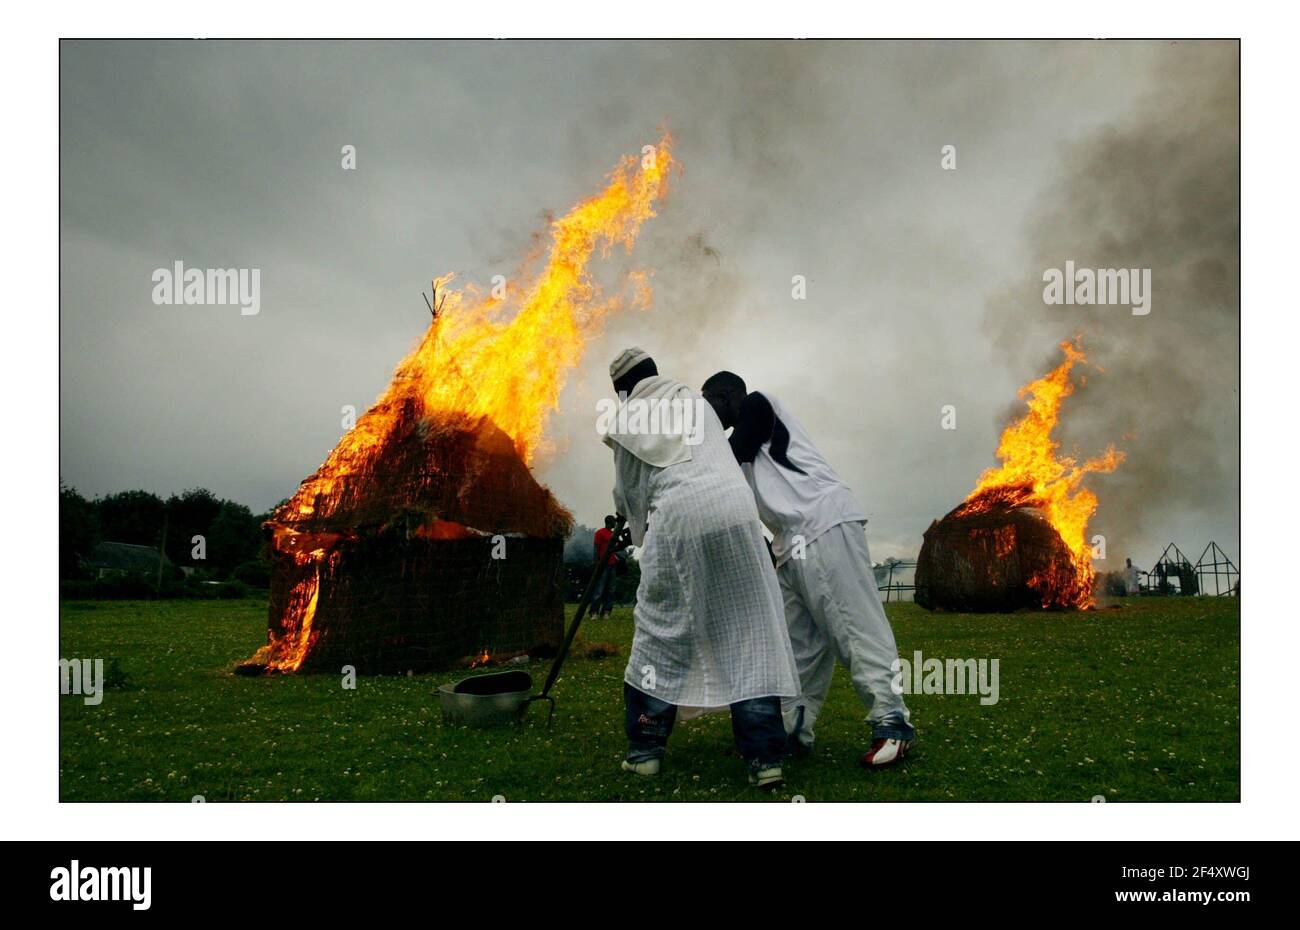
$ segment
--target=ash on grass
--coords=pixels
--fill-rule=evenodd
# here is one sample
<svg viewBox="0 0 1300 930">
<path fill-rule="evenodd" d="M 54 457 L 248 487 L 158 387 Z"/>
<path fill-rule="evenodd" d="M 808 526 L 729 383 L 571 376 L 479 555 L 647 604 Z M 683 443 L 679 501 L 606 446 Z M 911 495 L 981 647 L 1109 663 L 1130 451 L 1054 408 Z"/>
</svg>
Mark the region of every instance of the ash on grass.
<svg viewBox="0 0 1300 930">
<path fill-rule="evenodd" d="M 228 671 L 265 627 L 266 605 L 262 601 L 65 603 L 62 607 L 61 655 L 116 657 L 131 687 L 109 692 L 97 707 L 74 696 L 60 699 L 60 799 L 66 801 L 300 800 L 450 800 L 527 802 L 571 800 L 789 801 L 796 794 L 810 801 L 1046 800 L 1085 803 L 1098 794 L 1113 802 L 1239 800 L 1239 614 L 1235 598 L 1125 600 L 1122 609 L 1084 613 L 931 615 L 908 603 L 887 606 L 903 656 L 1000 659 L 1001 700 L 984 708 L 975 696 L 912 695 L 908 698 L 922 740 L 903 768 L 867 774 L 855 764 L 867 741 L 862 711 L 842 670 L 837 670 L 813 758 L 788 762 L 786 787 L 770 796 L 748 788 L 725 713 L 680 725 L 659 780 L 636 780 L 617 771 L 623 748 L 621 682 L 632 626 L 629 608 L 583 626 L 589 642 L 621 647 L 624 656 L 569 659 L 554 692 L 558 705 L 552 729 L 538 712 L 521 728 L 481 731 L 443 727 L 435 693 L 437 684 L 466 673 L 358 678 L 356 690 L 344 690 L 337 675 L 241 678 Z M 549 666 L 538 660 L 529 668 L 540 681 Z"/>
</svg>

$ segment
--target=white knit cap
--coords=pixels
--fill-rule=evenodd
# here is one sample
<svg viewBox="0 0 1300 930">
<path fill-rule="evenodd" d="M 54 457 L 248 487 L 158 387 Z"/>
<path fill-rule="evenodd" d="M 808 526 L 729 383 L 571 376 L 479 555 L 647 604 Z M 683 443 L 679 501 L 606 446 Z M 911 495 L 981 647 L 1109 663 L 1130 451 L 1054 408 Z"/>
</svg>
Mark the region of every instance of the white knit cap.
<svg viewBox="0 0 1300 930">
<path fill-rule="evenodd" d="M 650 358 L 649 354 L 644 350 L 638 347 L 631 347 L 623 351 L 610 365 L 609 371 L 611 379 L 616 381 L 639 363 Z"/>
</svg>

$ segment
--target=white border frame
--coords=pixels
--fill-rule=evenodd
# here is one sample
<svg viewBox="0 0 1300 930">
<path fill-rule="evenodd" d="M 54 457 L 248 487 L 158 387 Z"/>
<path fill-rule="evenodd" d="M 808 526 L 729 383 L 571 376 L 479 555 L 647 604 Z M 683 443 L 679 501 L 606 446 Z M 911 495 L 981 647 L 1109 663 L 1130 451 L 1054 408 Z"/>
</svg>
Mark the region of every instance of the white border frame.
<svg viewBox="0 0 1300 930">
<path fill-rule="evenodd" d="M 1293 266 L 1296 208 L 1291 161 L 1295 152 L 1293 34 L 1270 4 L 1262 15 L 1241 5 L 1093 3 L 1087 9 L 933 2 L 910 8 L 851 10 L 841 3 L 759 4 L 745 6 L 668 2 L 647 6 L 587 3 L 559 12 L 553 4 L 441 5 L 421 11 L 404 4 L 315 4 L 306 20 L 302 8 L 261 3 L 96 5 L 77 3 L 11 8 L 3 66 L 6 109 L 18 134 L 9 140 L 6 248 L 13 257 L 4 384 L 12 405 L 1 468 L 12 514 L 2 550 L 7 603 L 0 696 L 3 713 L 2 814 L 6 837 L 29 839 L 240 839 L 265 835 L 268 810 L 263 804 L 58 804 L 58 724 L 53 668 L 57 651 L 58 297 L 58 53 L 58 36 L 122 36 L 180 32 L 266 35 L 549 35 L 591 30 L 630 35 L 834 35 L 916 36 L 939 29 L 952 36 L 1070 36 L 1085 30 L 1117 36 L 1242 37 L 1242 482 L 1242 553 L 1247 576 L 1242 606 L 1242 804 L 930 804 L 657 804 L 647 822 L 603 804 L 356 804 L 298 805 L 292 810 L 295 837 L 327 839 L 483 838 L 489 836 L 655 839 L 669 838 L 1216 839 L 1296 838 L 1296 740 L 1289 728 L 1300 639 L 1289 533 L 1296 510 L 1289 377 L 1297 369 L 1294 297 L 1282 285 Z"/>
</svg>

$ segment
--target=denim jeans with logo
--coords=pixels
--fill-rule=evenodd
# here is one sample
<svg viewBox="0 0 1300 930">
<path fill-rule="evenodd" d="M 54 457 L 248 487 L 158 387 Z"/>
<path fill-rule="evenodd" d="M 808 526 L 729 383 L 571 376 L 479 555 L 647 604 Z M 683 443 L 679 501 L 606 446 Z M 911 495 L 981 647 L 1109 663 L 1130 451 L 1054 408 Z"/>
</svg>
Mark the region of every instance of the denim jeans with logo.
<svg viewBox="0 0 1300 930">
<path fill-rule="evenodd" d="M 785 752 L 787 739 L 782 716 L 780 698 L 773 696 L 740 701 L 730 705 L 733 734 L 740 753 L 747 762 L 763 766 L 780 764 Z M 645 693 L 624 682 L 625 727 L 628 738 L 627 761 L 635 763 L 662 757 L 676 719 L 677 707 Z"/>
</svg>

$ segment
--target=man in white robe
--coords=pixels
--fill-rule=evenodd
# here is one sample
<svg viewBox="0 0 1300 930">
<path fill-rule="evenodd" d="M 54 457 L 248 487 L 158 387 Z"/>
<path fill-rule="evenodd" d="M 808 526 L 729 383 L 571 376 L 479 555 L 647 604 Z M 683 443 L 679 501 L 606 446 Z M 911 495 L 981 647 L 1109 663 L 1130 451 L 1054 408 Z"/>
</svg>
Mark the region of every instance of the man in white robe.
<svg viewBox="0 0 1300 930">
<path fill-rule="evenodd" d="M 850 489 L 843 483 L 794 417 L 771 394 L 749 393 L 742 378 L 724 370 L 707 379 L 701 391 L 725 427 L 734 429 L 728 441 L 753 491 L 762 521 L 773 534 L 772 551 L 783 595 L 785 616 L 799 671 L 801 694 L 782 703 L 793 751 L 811 752 L 815 724 L 827 697 L 837 659 L 849 673 L 855 691 L 868 710 L 873 742 L 859 762 L 869 770 L 900 762 L 916 739 L 904 698 L 893 688 L 898 649 L 879 595 L 865 535 L 867 517 Z"/>
<path fill-rule="evenodd" d="M 616 415 L 600 429 L 614 453 L 616 480 L 614 495 L 617 511 L 626 517 L 633 544 L 640 547 L 641 578 L 634 611 L 635 633 L 625 676 L 626 729 L 630 746 L 622 768 L 640 774 L 657 774 L 679 707 L 706 708 L 730 707 L 735 739 L 755 785 L 769 788 L 781 783 L 786 741 L 780 699 L 798 694 L 794 658 L 783 620 L 779 583 L 767 553 L 755 503 L 715 413 L 685 384 L 659 375 L 654 362 L 642 349 L 628 349 L 615 360 L 609 371 L 620 400 Z"/>
<path fill-rule="evenodd" d="M 1130 558 L 1126 558 L 1126 566 L 1123 573 L 1126 594 L 1130 596 L 1135 596 L 1140 594 L 1140 572 L 1132 563 Z"/>
</svg>

